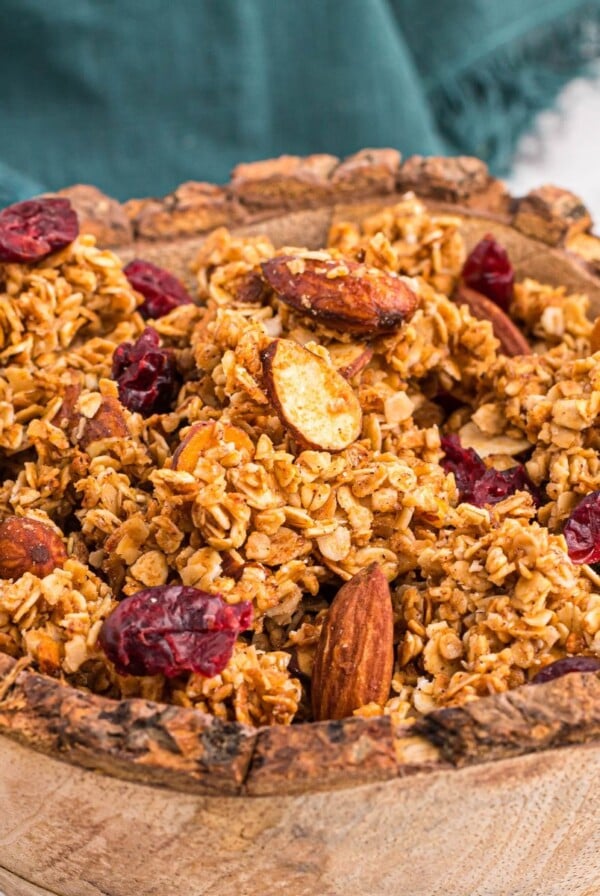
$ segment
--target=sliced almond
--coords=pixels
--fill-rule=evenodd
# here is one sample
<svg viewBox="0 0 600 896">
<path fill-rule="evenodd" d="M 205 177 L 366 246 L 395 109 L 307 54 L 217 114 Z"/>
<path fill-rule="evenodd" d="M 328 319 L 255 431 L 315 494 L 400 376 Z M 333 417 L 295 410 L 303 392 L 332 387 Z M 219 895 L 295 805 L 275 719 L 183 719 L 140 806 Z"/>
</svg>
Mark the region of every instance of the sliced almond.
<svg viewBox="0 0 600 896">
<path fill-rule="evenodd" d="M 341 719 L 350 716 L 359 707 L 372 702 L 383 705 L 389 696 L 393 669 L 393 615 L 390 591 L 387 580 L 378 565 L 374 563 L 357 574 L 338 591 L 322 629 L 316 653 L 312 679 L 312 702 L 314 718 L 318 720 Z"/>
<path fill-rule="evenodd" d="M 249 436 L 241 429 L 233 424 L 209 421 L 196 423 L 192 426 L 174 453 L 172 460 L 172 469 L 193 473 L 200 456 L 210 448 L 222 444 L 230 444 L 241 453 L 245 461 L 250 460 L 254 455 L 254 446 Z"/>
<path fill-rule="evenodd" d="M 474 421 L 468 421 L 459 431 L 461 445 L 465 448 L 472 448 L 483 458 L 495 455 L 507 455 L 513 457 L 530 448 L 532 444 L 525 438 L 517 439 L 504 434 L 489 435 L 483 432 Z"/>
<path fill-rule="evenodd" d="M 508 356 L 531 354 L 531 349 L 525 337 L 510 317 L 491 300 L 482 294 L 460 283 L 453 297 L 455 303 L 461 305 L 467 305 L 471 314 L 478 319 L 490 321 L 495 335 L 500 343 L 501 351 Z"/>
<path fill-rule="evenodd" d="M 337 370 L 344 378 L 349 380 L 361 372 L 369 363 L 373 356 L 373 349 L 369 346 L 359 343 L 339 343 L 328 346 L 328 350 L 333 363 Z"/>
<path fill-rule="evenodd" d="M 282 423 L 302 447 L 331 451 L 340 451 L 352 444 L 360 435 L 362 424 L 362 411 L 357 397 L 348 382 L 326 361 L 291 340 L 276 339 L 261 354 L 265 390 Z"/>
<path fill-rule="evenodd" d="M 356 262 L 309 258 L 286 255 L 270 259 L 261 265 L 264 277 L 280 299 L 299 313 L 344 332 L 369 335 L 393 332 L 416 310 L 418 297 L 404 280 L 394 274 Z"/>
</svg>

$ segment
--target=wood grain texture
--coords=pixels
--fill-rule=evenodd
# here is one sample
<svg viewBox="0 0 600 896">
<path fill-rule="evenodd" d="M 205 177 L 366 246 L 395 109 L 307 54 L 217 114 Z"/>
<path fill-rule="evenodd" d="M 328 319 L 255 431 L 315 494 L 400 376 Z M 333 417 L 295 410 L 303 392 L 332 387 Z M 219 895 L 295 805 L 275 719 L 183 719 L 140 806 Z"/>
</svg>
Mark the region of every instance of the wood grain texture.
<svg viewBox="0 0 600 896">
<path fill-rule="evenodd" d="M 62 896 L 261 896 L 266 892 L 291 896 L 566 896 L 592 896 L 600 891 L 600 829 L 594 811 L 600 797 L 600 745 L 596 743 L 461 769 L 444 769 L 338 791 L 249 798 L 197 796 L 118 780 L 61 763 L 0 737 L 2 760 L 0 770 L 0 865 L 16 877 L 15 890 L 5 886 L 7 896 L 39 896 L 48 892 Z"/>
<path fill-rule="evenodd" d="M 63 760 L 118 776 L 190 792 L 240 793 L 251 760 L 256 734 L 254 730 L 234 723 L 226 723 L 199 712 L 138 699 L 114 701 L 68 687 L 53 679 L 27 671 L 18 675 L 0 703 L 0 732 L 6 732 L 37 750 L 60 756 Z"/>
</svg>

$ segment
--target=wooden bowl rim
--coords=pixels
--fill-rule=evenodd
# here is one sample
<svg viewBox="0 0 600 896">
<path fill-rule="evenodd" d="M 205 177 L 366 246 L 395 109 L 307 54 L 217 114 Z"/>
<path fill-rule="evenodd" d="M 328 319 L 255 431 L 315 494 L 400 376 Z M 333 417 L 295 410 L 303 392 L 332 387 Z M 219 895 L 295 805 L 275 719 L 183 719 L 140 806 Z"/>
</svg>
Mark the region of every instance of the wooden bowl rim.
<svg viewBox="0 0 600 896">
<path fill-rule="evenodd" d="M 132 781 L 205 795 L 278 795 L 352 787 L 376 781 L 502 759 L 597 739 L 600 735 L 600 681 L 595 674 L 571 674 L 547 684 L 523 687 L 454 708 L 436 710 L 413 724 L 394 725 L 388 716 L 255 729 L 222 721 L 202 712 L 136 698 L 116 700 L 94 695 L 23 667 L 23 663 L 0 653 L 0 734 L 61 760 Z M 217 226 L 226 225 L 241 233 L 275 230 L 292 218 L 309 233 L 325 235 L 332 221 L 359 217 L 397 202 L 411 189 L 433 210 L 459 216 L 475 240 L 488 228 L 499 229 L 508 238 L 516 234 L 519 267 L 538 257 L 565 276 L 571 287 L 589 291 L 594 309 L 600 310 L 600 241 L 590 235 L 591 219 L 580 199 L 556 187 L 543 187 L 515 200 L 479 160 L 466 157 L 451 159 L 412 157 L 403 162 L 395 149 L 364 150 L 341 162 L 332 156 L 285 157 L 237 166 L 229 186 L 185 183 L 167 197 L 120 203 L 87 184 L 64 189 L 79 213 L 83 229 L 96 233 L 100 245 L 115 248 L 126 260 L 138 254 L 171 267 L 179 275 L 207 234 Z M 577 249 L 585 245 L 585 258 Z"/>
</svg>

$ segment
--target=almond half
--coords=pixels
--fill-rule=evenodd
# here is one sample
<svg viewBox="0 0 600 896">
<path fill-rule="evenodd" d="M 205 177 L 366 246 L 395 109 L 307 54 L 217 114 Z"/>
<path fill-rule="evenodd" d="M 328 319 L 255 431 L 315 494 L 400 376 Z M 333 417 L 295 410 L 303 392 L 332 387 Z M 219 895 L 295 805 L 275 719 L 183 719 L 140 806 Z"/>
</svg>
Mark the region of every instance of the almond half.
<svg viewBox="0 0 600 896">
<path fill-rule="evenodd" d="M 453 301 L 459 305 L 467 305 L 471 314 L 477 319 L 490 321 L 495 335 L 500 343 L 501 350 L 505 355 L 510 356 L 525 354 L 531 354 L 531 349 L 525 337 L 508 315 L 491 300 L 479 292 L 460 283 L 453 297 Z"/>
<path fill-rule="evenodd" d="M 373 357 L 373 350 L 370 346 L 359 343 L 336 343 L 328 346 L 328 351 L 332 361 L 337 370 L 347 381 L 360 373 L 368 366 Z"/>
<path fill-rule="evenodd" d="M 193 473 L 199 459 L 207 450 L 220 444 L 224 445 L 229 444 L 240 453 L 245 462 L 249 461 L 254 455 L 254 446 L 250 438 L 244 431 L 232 424 L 218 421 L 208 421 L 195 423 L 189 430 L 172 457 L 172 469 Z"/>
<path fill-rule="evenodd" d="M 312 699 L 313 713 L 316 720 L 341 719 L 352 715 L 353 711 L 370 702 L 383 705 L 389 696 L 393 670 L 393 615 L 390 591 L 387 580 L 378 565 L 374 563 L 357 574 L 340 589 L 333 601 L 318 643 L 312 677 Z"/>
<path fill-rule="evenodd" d="M 299 313 L 343 332 L 372 335 L 394 332 L 415 310 L 418 303 L 417 296 L 404 280 L 394 274 L 356 262 L 341 260 L 307 258 L 302 256 L 284 255 L 263 262 L 261 266 L 264 277 L 280 299 Z"/>
<path fill-rule="evenodd" d="M 360 435 L 362 426 L 362 413 L 359 401 L 352 388 L 340 373 L 324 360 L 291 340 L 275 339 L 261 354 L 264 384 L 267 395 L 283 424 L 302 447 L 335 452 L 340 451 L 352 444 Z"/>
</svg>

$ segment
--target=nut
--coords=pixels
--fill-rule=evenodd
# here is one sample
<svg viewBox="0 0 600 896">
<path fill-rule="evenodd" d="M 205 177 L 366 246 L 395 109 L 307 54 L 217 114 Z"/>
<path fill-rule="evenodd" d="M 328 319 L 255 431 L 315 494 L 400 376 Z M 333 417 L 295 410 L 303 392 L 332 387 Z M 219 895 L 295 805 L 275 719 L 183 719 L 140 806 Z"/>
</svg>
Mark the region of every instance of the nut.
<svg viewBox="0 0 600 896">
<path fill-rule="evenodd" d="M 126 438 L 130 435 L 121 404 L 117 399 L 111 396 L 105 396 L 101 400 L 95 414 L 90 418 L 81 416 L 76 427 L 76 440 L 80 447 L 85 449 L 94 442 L 109 438 Z"/>
<path fill-rule="evenodd" d="M 406 282 L 397 275 L 355 262 L 284 255 L 263 262 L 261 266 L 264 277 L 277 294 L 278 298 L 299 313 L 326 325 L 349 333 L 375 335 L 393 332 L 415 311 L 419 299 Z"/>
<path fill-rule="evenodd" d="M 254 446 L 249 436 L 241 429 L 233 424 L 217 422 L 200 422 L 192 426 L 174 453 L 172 460 L 172 468 L 179 471 L 194 473 L 198 460 L 205 451 L 220 444 L 225 445 L 229 444 L 242 455 L 243 460 L 247 463 L 254 455 Z"/>
<path fill-rule="evenodd" d="M 339 590 L 332 604 L 320 636 L 315 658 L 312 680 L 312 702 L 314 718 L 318 720 L 341 719 L 350 716 L 359 707 L 372 702 L 383 705 L 389 696 L 393 669 L 393 612 L 388 582 L 378 565 L 374 563 L 357 574 Z"/>
<path fill-rule="evenodd" d="M 531 354 L 531 349 L 525 337 L 508 315 L 491 300 L 479 292 L 461 284 L 453 297 L 453 301 L 457 304 L 467 306 L 471 314 L 477 319 L 490 321 L 495 335 L 500 343 L 501 351 L 508 356 Z"/>
<path fill-rule="evenodd" d="M 81 383 L 74 378 L 73 380 L 64 387 L 63 399 L 61 404 L 51 421 L 53 425 L 68 431 L 79 418 L 75 410 L 81 391 Z"/>
<path fill-rule="evenodd" d="M 350 385 L 335 369 L 324 360 L 291 340 L 276 339 L 261 353 L 265 390 L 281 421 L 301 446 L 326 451 L 340 451 L 347 447 L 359 437 L 362 426 L 362 413 L 359 401 Z"/>
<path fill-rule="evenodd" d="M 338 343 L 328 346 L 328 350 L 332 361 L 337 370 L 345 379 L 349 380 L 360 373 L 369 363 L 372 359 L 373 355 L 373 349 L 369 346 L 359 343 Z"/>
<path fill-rule="evenodd" d="M 62 540 L 55 530 L 48 525 L 37 520 L 20 517 L 8 517 L 0 526 L 0 579 L 16 579 L 28 572 L 41 578 L 51 573 L 55 568 L 63 566 L 68 557 Z"/>
</svg>

